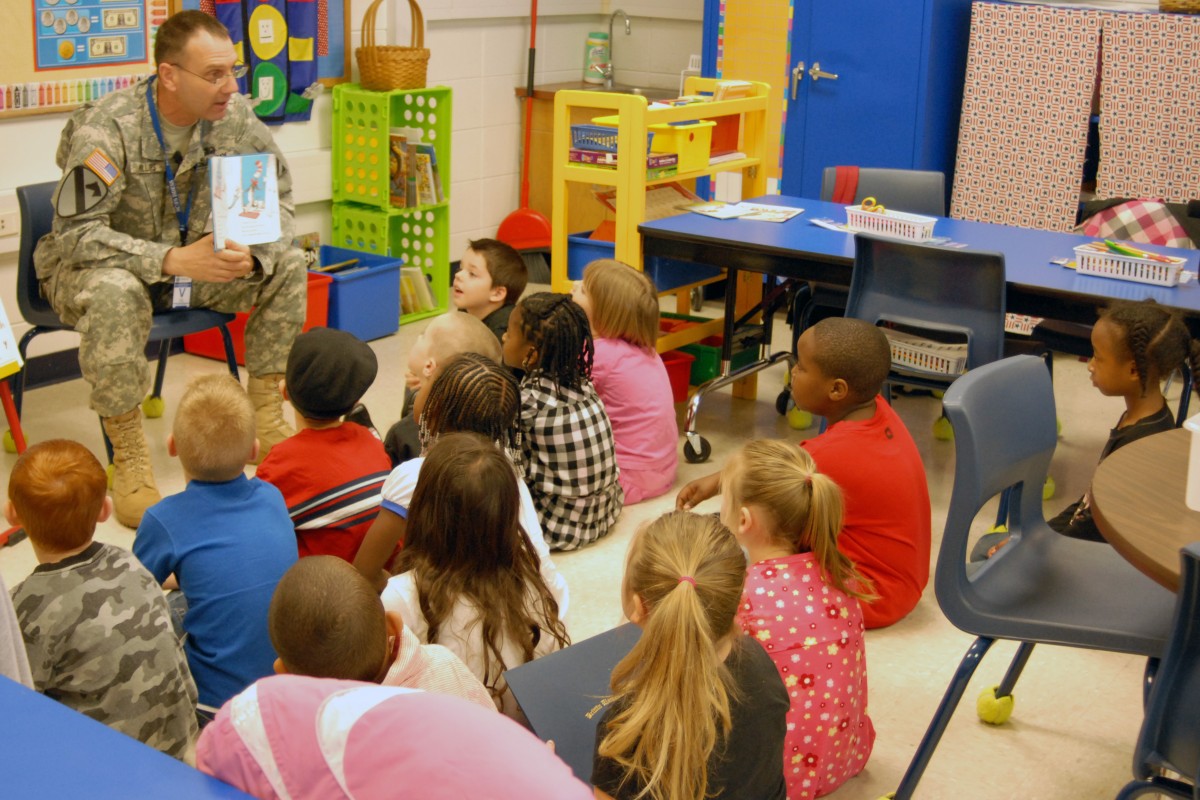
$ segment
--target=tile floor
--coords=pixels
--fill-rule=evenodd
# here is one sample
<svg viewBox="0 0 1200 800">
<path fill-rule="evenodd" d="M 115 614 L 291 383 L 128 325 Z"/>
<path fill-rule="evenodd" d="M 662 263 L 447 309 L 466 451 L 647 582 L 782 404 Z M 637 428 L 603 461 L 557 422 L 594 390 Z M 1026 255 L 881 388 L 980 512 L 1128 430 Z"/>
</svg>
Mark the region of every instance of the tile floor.
<svg viewBox="0 0 1200 800">
<path fill-rule="evenodd" d="M 996 729 L 978 721 L 973 700 L 986 687 L 998 682 L 1016 646 L 999 642 L 980 667 L 918 788 L 920 798 L 1112 798 L 1129 776 L 1133 746 L 1140 721 L 1142 660 L 1130 656 L 1039 646 L 1018 685 L 1016 710 L 1010 723 Z M 891 628 L 867 633 L 871 713 L 878 732 L 875 750 L 865 771 L 830 797 L 842 799 L 879 797 L 895 788 L 971 636 L 954 629 L 940 613 L 931 584 L 913 614 Z M 618 593 L 624 553 L 635 527 L 673 506 L 674 493 L 627 508 L 610 536 L 587 549 L 555 557 L 572 590 L 570 633 L 576 641 L 603 631 L 622 621 Z M 1050 515 L 1084 490 L 1109 428 L 1121 413 L 1120 400 L 1102 397 L 1091 387 L 1083 364 L 1064 356 L 1055 364 L 1056 392 L 1063 429 L 1052 470 L 1059 491 L 1046 507 Z M 816 428 L 795 432 L 774 411 L 774 400 L 785 379 L 782 365 L 760 375 L 760 401 L 734 400 L 727 389 L 702 403 L 699 430 L 711 441 L 714 455 L 709 464 L 690 465 L 681 460 L 676 488 L 718 467 L 747 435 L 797 440 L 817 434 Z M 31 391 L 25 403 L 25 433 L 30 442 L 59 436 L 76 439 L 103 454 L 98 419 L 85 410 L 86 384 L 79 380 Z M 939 405 L 933 398 L 899 397 L 895 405 L 913 433 L 926 466 L 933 509 L 935 560 L 953 480 L 953 443 L 933 440 L 931 430 Z M 219 362 L 181 354 L 171 359 L 166 388 L 166 416 L 145 422 L 160 488 L 165 495 L 183 489 L 179 463 L 167 455 L 165 444 L 174 405 L 189 377 L 222 369 Z M 377 425 L 388 426 L 399 414 L 407 349 L 421 331 L 421 322 L 372 343 L 380 359 L 381 374 L 365 399 Z M 36 563 L 28 542 L 0 550 L 0 574 L 10 588 L 26 576 Z M 98 530 L 98 539 L 129 547 L 134 534 L 111 520 Z M 6 477 L 17 456 L 1 454 L 0 467 Z M 718 510 L 714 499 L 700 510 Z M 775 341 L 787 341 L 782 328 Z M 988 513 L 977 522 L 983 530 Z M 707 311 L 720 313 L 711 301 Z"/>
</svg>

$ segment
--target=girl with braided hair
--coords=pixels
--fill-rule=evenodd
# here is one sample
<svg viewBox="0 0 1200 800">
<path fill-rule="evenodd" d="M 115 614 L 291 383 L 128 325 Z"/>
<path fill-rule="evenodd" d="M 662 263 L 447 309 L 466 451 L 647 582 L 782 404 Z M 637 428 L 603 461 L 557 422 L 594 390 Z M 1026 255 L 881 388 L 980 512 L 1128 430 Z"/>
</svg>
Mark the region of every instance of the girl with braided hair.
<svg viewBox="0 0 1200 800">
<path fill-rule="evenodd" d="M 569 644 L 568 632 L 559 617 L 558 603 L 540 573 L 538 555 L 519 524 L 519 480 L 510 460 L 483 434 L 463 432 L 441 433 L 425 456 L 407 518 L 406 540 L 397 562 L 397 575 L 390 579 L 381 597 L 385 610 L 398 613 L 420 642 L 443 645 L 456 654 L 490 691 L 498 708 L 511 718 L 524 719 L 503 677 L 504 672 Z"/>
<path fill-rule="evenodd" d="M 1119 396 L 1125 400 L 1125 409 L 1110 435 L 1100 456 L 1102 460 L 1117 449 L 1135 440 L 1173 428 L 1175 424 L 1162 392 L 1162 382 L 1177 368 L 1191 368 L 1193 375 L 1200 374 L 1200 344 L 1193 340 L 1180 317 L 1150 299 L 1141 302 L 1116 304 L 1102 313 L 1091 334 L 1093 356 L 1088 365 L 1092 383 L 1104 396 Z M 1066 536 L 1095 541 L 1105 541 L 1091 517 L 1090 490 L 1047 523 Z"/>
<path fill-rule="evenodd" d="M 551 549 L 571 550 L 590 543 L 606 535 L 622 510 L 624 495 L 620 484 L 611 423 L 591 381 L 594 344 L 585 311 L 566 294 L 537 293 L 523 298 L 512 312 L 503 342 L 504 361 L 508 366 L 522 370 L 520 425 L 525 478 Z"/>
<path fill-rule="evenodd" d="M 629 548 L 622 588 L 622 602 L 626 615 L 643 630 L 639 640 L 611 672 L 612 694 L 596 731 L 592 778 L 597 797 L 619 800 L 703 800 L 712 796 L 732 800 L 784 800 L 786 793 L 783 771 L 783 747 L 789 701 L 782 681 L 764 647 L 743 635 L 735 620 L 742 596 L 747 560 L 733 535 L 713 516 L 676 511 L 655 519 L 636 533 Z"/>
<path fill-rule="evenodd" d="M 481 434 L 507 455 L 513 466 L 520 457 L 520 435 L 517 425 L 520 397 L 518 384 L 510 371 L 486 356 L 474 353 L 463 353 L 441 364 L 432 381 L 424 382 L 414 398 L 414 415 L 417 419 L 423 456 L 402 463 L 393 469 L 383 486 L 380 510 L 355 557 L 353 565 L 381 591 L 390 576 L 384 568 L 399 545 L 404 545 L 410 508 L 427 453 L 442 435 L 454 432 L 470 432 Z M 538 557 L 541 577 L 550 589 L 558 607 L 558 618 L 565 619 L 569 599 L 568 586 L 550 557 L 533 500 L 524 482 L 518 479 L 516 487 L 520 526 Z"/>
</svg>

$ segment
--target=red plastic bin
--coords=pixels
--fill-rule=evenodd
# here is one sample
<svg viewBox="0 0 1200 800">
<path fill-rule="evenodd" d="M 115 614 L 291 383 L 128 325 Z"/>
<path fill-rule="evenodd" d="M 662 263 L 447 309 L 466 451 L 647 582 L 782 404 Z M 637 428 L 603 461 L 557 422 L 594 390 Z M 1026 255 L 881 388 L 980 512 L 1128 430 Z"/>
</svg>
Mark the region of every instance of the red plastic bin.
<svg viewBox="0 0 1200 800">
<path fill-rule="evenodd" d="M 678 350 L 663 352 L 660 356 L 666 368 L 672 391 L 674 403 L 686 402 L 688 398 L 688 387 L 692 364 L 695 359 L 694 355 Z"/>
<path fill-rule="evenodd" d="M 301 330 L 306 331 L 313 327 L 327 326 L 328 317 L 330 287 L 334 276 L 327 274 L 308 272 L 306 318 Z M 184 351 L 192 354 L 224 361 L 225 355 L 221 336 L 218 330 L 211 329 L 201 332 L 184 336 Z M 245 353 L 244 332 L 249 313 L 240 311 L 228 326 L 232 338 L 238 365 L 245 366 Z"/>
</svg>

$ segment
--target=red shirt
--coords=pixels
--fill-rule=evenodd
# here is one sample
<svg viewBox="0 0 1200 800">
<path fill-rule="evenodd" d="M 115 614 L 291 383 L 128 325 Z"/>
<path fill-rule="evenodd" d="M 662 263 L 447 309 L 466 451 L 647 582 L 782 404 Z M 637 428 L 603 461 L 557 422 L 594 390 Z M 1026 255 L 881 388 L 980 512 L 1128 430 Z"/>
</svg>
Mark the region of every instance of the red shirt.
<svg viewBox="0 0 1200 800">
<path fill-rule="evenodd" d="M 800 443 L 813 457 L 820 471 L 834 479 L 844 493 L 846 514 L 838 545 L 841 552 L 854 561 L 859 571 L 873 582 L 873 592 L 880 597 L 872 603 L 862 603 L 866 628 L 884 627 L 900 620 L 915 607 L 929 578 L 931 530 L 931 509 L 924 468 L 913 439 L 901 419 L 882 397 L 876 397 L 876 412 L 870 420 L 834 422 L 825 433 Z"/>
</svg>

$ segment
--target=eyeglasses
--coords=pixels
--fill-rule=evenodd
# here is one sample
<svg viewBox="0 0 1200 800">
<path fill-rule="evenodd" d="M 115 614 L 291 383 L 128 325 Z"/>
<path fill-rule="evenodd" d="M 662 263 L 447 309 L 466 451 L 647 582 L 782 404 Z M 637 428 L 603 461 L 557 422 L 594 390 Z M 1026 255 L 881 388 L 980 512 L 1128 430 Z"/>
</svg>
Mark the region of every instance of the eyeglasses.
<svg viewBox="0 0 1200 800">
<path fill-rule="evenodd" d="M 236 80 L 243 78 L 248 74 L 248 66 L 243 63 L 237 63 L 228 71 L 215 76 L 200 74 L 187 69 L 176 63 L 167 62 L 172 66 L 185 72 L 200 78 L 214 86 L 221 86 L 231 77 Z"/>
</svg>

